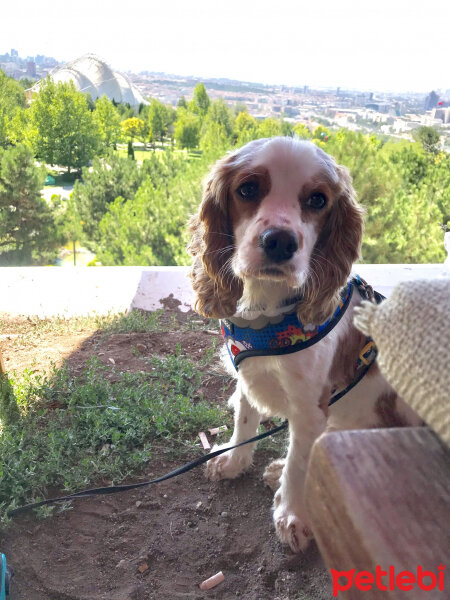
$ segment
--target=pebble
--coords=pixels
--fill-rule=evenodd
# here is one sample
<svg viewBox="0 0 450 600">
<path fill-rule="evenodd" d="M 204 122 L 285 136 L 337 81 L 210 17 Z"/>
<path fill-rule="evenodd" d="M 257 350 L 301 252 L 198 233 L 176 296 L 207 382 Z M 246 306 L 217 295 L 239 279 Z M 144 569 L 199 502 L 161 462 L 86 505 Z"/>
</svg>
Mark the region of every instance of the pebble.
<svg viewBox="0 0 450 600">
<path fill-rule="evenodd" d="M 220 516 L 223 518 L 227 518 L 229 515 L 230 514 L 226 511 L 222 511 Z"/>
</svg>

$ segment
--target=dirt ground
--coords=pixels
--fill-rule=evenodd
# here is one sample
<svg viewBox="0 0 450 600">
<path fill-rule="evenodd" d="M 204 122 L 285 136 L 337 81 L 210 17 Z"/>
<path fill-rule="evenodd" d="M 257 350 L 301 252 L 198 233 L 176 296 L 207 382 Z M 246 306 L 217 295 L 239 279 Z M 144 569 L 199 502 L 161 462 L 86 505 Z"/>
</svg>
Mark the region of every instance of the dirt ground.
<svg viewBox="0 0 450 600">
<path fill-rule="evenodd" d="M 111 496 L 75 500 L 71 509 L 46 519 L 39 519 L 33 514 L 17 517 L 7 531 L 1 532 L 0 547 L 15 570 L 11 600 L 158 600 L 215 598 L 224 599 L 241 598 L 251 600 L 328 600 L 332 597 L 329 575 L 314 544 L 302 556 L 295 556 L 277 541 L 271 519 L 272 492 L 263 484 L 262 473 L 266 464 L 277 457 L 273 452 L 258 451 L 255 457 L 255 465 L 246 475 L 232 481 L 210 482 L 205 479 L 201 468 L 155 486 Z M 142 370 L 142 363 L 133 350 L 139 343 L 141 351 L 162 354 L 173 352 L 178 344 L 195 356 L 210 348 L 213 332 L 189 331 L 180 336 L 178 332 L 113 334 L 103 338 L 99 332 L 80 331 L 69 334 L 42 333 L 29 343 L 15 332 L 33 328 L 33 320 L 3 320 L 0 344 L 7 369 L 20 371 L 27 365 L 40 372 L 46 370 L 50 362 L 58 364 L 65 358 L 74 372 L 79 372 L 91 356 L 95 355 L 106 364 L 115 364 L 123 371 Z M 162 451 L 149 468 L 134 479 L 150 479 L 179 466 L 167 461 Z M 213 401 L 226 401 L 222 383 L 212 376 L 203 379 L 202 393 Z M 199 591 L 199 582 L 222 570 L 226 580 L 211 591 Z"/>
</svg>

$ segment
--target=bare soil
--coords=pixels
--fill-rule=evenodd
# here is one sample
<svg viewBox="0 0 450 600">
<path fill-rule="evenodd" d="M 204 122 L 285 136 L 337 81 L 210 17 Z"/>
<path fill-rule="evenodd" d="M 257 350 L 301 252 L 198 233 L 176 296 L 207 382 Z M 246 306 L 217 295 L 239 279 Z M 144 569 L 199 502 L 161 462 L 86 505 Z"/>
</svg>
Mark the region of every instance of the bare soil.
<svg viewBox="0 0 450 600">
<path fill-rule="evenodd" d="M 9 528 L 1 533 L 0 548 L 15 571 L 11 600 L 159 600 L 212 598 L 217 599 L 241 598 L 251 600 L 328 600 L 332 597 L 329 575 L 314 544 L 302 556 L 296 556 L 278 542 L 271 521 L 272 492 L 263 484 L 262 473 L 266 464 L 277 457 L 267 451 L 256 451 L 254 467 L 246 475 L 232 481 L 208 482 L 200 468 L 164 483 L 138 491 L 74 501 L 71 509 L 42 520 L 30 513 L 16 518 Z M 169 354 L 180 344 L 184 351 L 199 357 L 210 347 L 213 334 L 205 331 L 170 331 L 166 333 L 135 333 L 103 335 L 99 332 L 81 330 L 70 334 L 42 333 L 33 337 L 33 320 L 2 319 L 0 346 L 7 369 L 21 372 L 26 366 L 41 372 L 46 371 L 51 363 L 60 364 L 65 359 L 76 374 L 91 356 L 96 356 L 105 364 L 113 362 L 122 372 L 141 370 L 143 364 L 136 352 L 137 345 L 141 354 Z M 226 398 L 222 379 L 211 376 L 203 379 L 202 393 L 213 402 L 224 402 Z M 179 465 L 167 460 L 163 448 L 147 471 L 136 475 L 136 479 L 151 479 Z M 211 591 L 199 591 L 199 583 L 221 570 L 226 580 Z M 196 317 L 182 314 L 167 307 L 167 317 L 183 320 Z"/>
</svg>

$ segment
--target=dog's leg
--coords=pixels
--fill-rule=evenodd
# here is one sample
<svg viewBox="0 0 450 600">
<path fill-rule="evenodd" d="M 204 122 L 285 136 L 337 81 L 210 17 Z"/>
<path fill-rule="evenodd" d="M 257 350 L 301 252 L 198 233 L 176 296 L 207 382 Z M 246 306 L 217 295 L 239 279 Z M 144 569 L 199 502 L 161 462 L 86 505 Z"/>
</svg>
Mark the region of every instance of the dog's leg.
<svg viewBox="0 0 450 600">
<path fill-rule="evenodd" d="M 323 412 L 318 408 L 314 410 L 306 410 L 301 416 L 297 415 L 289 420 L 290 442 L 285 465 L 280 480 L 280 486 L 274 497 L 274 511 L 273 515 L 275 527 L 279 538 L 284 543 L 288 544 L 294 552 L 298 553 L 306 548 L 312 536 L 305 510 L 303 501 L 304 483 L 309 455 L 313 442 L 325 429 L 326 419 Z"/>
<path fill-rule="evenodd" d="M 234 405 L 234 432 L 229 442 L 220 446 L 213 446 L 212 451 L 232 446 L 252 437 L 256 435 L 260 420 L 260 415 L 256 409 L 251 406 L 242 392 L 238 383 L 237 389 L 230 399 L 230 404 Z M 250 467 L 255 443 L 251 443 L 240 447 L 225 453 L 209 461 L 206 468 L 206 476 L 212 480 L 229 479 L 234 478 Z"/>
</svg>

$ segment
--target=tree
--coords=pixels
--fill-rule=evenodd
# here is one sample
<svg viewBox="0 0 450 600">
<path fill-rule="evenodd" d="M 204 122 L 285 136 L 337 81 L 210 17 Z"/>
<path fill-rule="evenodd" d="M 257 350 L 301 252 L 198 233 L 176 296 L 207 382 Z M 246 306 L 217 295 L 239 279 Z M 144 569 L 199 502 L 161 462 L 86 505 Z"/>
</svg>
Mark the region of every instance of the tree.
<svg viewBox="0 0 450 600">
<path fill-rule="evenodd" d="M 71 197 L 76 206 L 83 224 L 84 235 L 88 246 L 91 250 L 99 236 L 98 229 L 99 222 L 107 211 L 109 206 L 119 195 L 126 199 L 132 198 L 142 182 L 144 173 L 135 162 L 111 152 L 105 159 L 94 158 L 91 169 L 84 168 L 82 174 L 82 181 L 76 181 Z"/>
<path fill-rule="evenodd" d="M 297 123 L 294 127 L 294 134 L 301 139 L 312 139 L 312 134 L 308 128 L 303 124 L 301 123 Z"/>
<path fill-rule="evenodd" d="M 31 123 L 36 128 L 36 135 L 34 141 L 34 149 L 36 157 L 47 163 L 67 167 L 69 173 L 74 168 L 79 170 L 95 156 L 99 148 L 101 141 L 98 127 L 88 106 L 85 95 L 77 90 L 72 81 L 65 83 L 60 82 L 55 83 L 48 77 L 41 85 L 38 95 L 31 105 L 30 110 Z"/>
<path fill-rule="evenodd" d="M 83 236 L 83 222 L 76 203 L 71 194 L 64 204 L 59 195 L 55 204 L 58 204 L 61 208 L 55 219 L 56 225 L 60 233 L 64 243 L 71 242 L 73 249 L 73 253 L 74 267 L 76 264 L 76 242 L 82 240 Z"/>
<path fill-rule="evenodd" d="M 192 149 L 198 147 L 199 142 L 201 122 L 198 116 L 180 107 L 177 112 L 177 120 L 175 124 L 174 136 L 178 146 L 182 148 Z"/>
<path fill-rule="evenodd" d="M 439 150 L 440 135 L 438 131 L 432 127 L 420 126 L 414 133 L 414 139 L 422 144 L 424 151 L 428 153 L 432 153 L 436 154 Z"/>
<path fill-rule="evenodd" d="M 45 170 L 35 166 L 33 154 L 29 148 L 22 144 L 0 152 L 0 262 L 9 265 L 21 265 L 44 264 L 56 256 L 56 251 L 62 241 L 57 232 L 51 207 L 41 197 L 40 193 L 45 177 Z"/>
<path fill-rule="evenodd" d="M 217 100 L 211 102 L 207 112 L 203 126 L 208 123 L 213 122 L 222 126 L 228 139 L 232 137 L 234 128 L 233 125 L 233 116 L 231 111 L 223 99 L 222 97 Z"/>
<path fill-rule="evenodd" d="M 438 193 L 437 188 L 443 189 L 431 175 L 435 158 L 433 154 L 427 157 L 418 144 L 389 144 L 385 145 L 374 135 L 366 135 L 343 129 L 332 135 L 326 143 L 326 151 L 333 155 L 338 163 L 346 165 L 350 170 L 359 200 L 367 210 L 365 234 L 363 240 L 362 256 L 365 262 L 373 263 L 422 262 L 440 262 L 444 259 L 443 234 L 440 225 L 444 217 L 442 207 L 446 202 L 448 208 L 448 192 Z M 437 175 L 442 182 L 443 172 Z M 324 142 L 316 141 L 320 145 Z"/>
<path fill-rule="evenodd" d="M 193 97 L 189 105 L 189 110 L 203 118 L 206 114 L 210 105 L 210 99 L 206 91 L 205 85 L 203 83 L 199 83 L 194 87 Z"/>
<path fill-rule="evenodd" d="M 153 143 L 157 141 L 162 142 L 167 134 L 170 121 L 170 117 L 169 112 L 164 104 L 156 99 L 152 99 L 149 106 L 147 118 L 149 137 L 150 142 Z"/>
<path fill-rule="evenodd" d="M 285 120 L 282 114 L 281 121 L 281 135 L 283 136 L 292 137 L 294 133 L 294 127 L 292 123 L 288 121 Z"/>
<path fill-rule="evenodd" d="M 200 201 L 202 187 L 201 182 L 210 164 L 208 157 L 190 160 L 167 151 L 155 153 L 149 160 L 144 161 L 141 169 L 145 174 L 144 180 L 134 196 L 129 199 L 120 197 L 110 204 L 99 226 L 99 238 L 96 248 L 97 257 L 104 265 L 177 265 L 188 264 L 190 260 L 186 252 L 187 236 L 186 222 L 189 215 L 197 208 Z"/>
<path fill-rule="evenodd" d="M 233 111 L 236 118 L 240 113 L 246 112 L 244 113 L 247 113 L 248 112 L 247 105 L 243 102 L 240 101 L 236 102 L 233 108 Z"/>
<path fill-rule="evenodd" d="M 267 138 L 281 135 L 281 124 L 279 120 L 271 118 L 267 118 L 258 123 L 258 138 Z"/>
<path fill-rule="evenodd" d="M 235 125 L 236 145 L 239 147 L 258 137 L 258 124 L 255 118 L 243 111 L 238 114 L 235 121 Z"/>
<path fill-rule="evenodd" d="M 25 105 L 25 94 L 23 89 L 19 83 L 5 74 L 1 69 L 0 71 L 0 147 L 5 147 L 12 142 L 16 136 L 12 133 L 12 122 L 16 119 L 18 114 L 23 112 Z"/>
<path fill-rule="evenodd" d="M 185 226 L 187 215 L 184 207 L 173 202 L 168 202 L 164 192 L 160 190 L 155 190 L 150 180 L 147 180 L 139 189 L 134 198 L 127 201 L 119 197 L 112 203 L 99 225 L 100 241 L 97 252 L 97 257 L 103 265 L 174 265 L 179 264 L 179 259 L 184 252 L 184 240 L 180 234 Z"/>
<path fill-rule="evenodd" d="M 200 140 L 200 148 L 205 154 L 219 156 L 225 153 L 232 145 L 231 137 L 227 135 L 226 129 L 224 125 L 213 121 L 205 121 L 205 122 L 202 128 L 202 136 Z"/>
<path fill-rule="evenodd" d="M 106 95 L 104 95 L 97 99 L 93 116 L 95 122 L 97 126 L 104 150 L 106 150 L 112 146 L 114 147 L 119 140 L 121 135 L 121 121 L 119 113 L 111 100 L 108 99 Z"/>
<path fill-rule="evenodd" d="M 313 139 L 318 140 L 321 142 L 327 142 L 330 136 L 330 132 L 325 126 L 321 125 L 319 125 L 319 126 L 315 128 L 312 135 Z"/>
<path fill-rule="evenodd" d="M 144 121 L 136 117 L 132 117 L 122 121 L 121 126 L 124 136 L 128 138 L 132 143 L 135 138 L 141 139 L 145 138 L 146 129 Z"/>
</svg>

